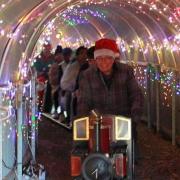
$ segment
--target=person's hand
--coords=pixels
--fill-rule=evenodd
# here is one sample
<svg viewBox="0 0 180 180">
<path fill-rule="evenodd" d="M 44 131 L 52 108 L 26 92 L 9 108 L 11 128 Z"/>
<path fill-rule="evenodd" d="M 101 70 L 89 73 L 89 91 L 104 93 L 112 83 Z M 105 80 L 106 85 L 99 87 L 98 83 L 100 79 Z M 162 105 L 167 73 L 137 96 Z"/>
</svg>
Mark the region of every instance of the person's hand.
<svg viewBox="0 0 180 180">
<path fill-rule="evenodd" d="M 78 97 L 80 95 L 79 90 L 77 90 L 73 92 L 72 95 L 74 97 Z"/>
</svg>

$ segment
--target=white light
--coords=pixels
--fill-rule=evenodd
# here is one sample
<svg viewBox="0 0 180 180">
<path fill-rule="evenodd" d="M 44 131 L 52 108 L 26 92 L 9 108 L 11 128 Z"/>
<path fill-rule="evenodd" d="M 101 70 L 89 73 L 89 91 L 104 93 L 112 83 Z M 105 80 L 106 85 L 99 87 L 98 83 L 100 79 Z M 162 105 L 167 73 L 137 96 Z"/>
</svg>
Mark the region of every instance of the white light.
<svg viewBox="0 0 180 180">
<path fill-rule="evenodd" d="M 3 8 L 7 5 L 3 4 L 2 3 L 1 8 Z"/>
<path fill-rule="evenodd" d="M 5 35 L 5 31 L 3 30 L 1 30 L 1 36 L 4 36 Z"/>
<path fill-rule="evenodd" d="M 180 34 L 179 34 L 175 36 L 175 39 L 180 40 Z"/>
</svg>

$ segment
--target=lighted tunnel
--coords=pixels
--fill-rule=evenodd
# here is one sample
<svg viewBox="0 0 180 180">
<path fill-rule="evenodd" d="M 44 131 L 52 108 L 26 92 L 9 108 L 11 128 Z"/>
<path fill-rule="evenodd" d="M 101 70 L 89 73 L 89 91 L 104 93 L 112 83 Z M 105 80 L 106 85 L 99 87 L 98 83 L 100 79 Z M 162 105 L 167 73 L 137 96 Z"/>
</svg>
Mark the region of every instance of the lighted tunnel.
<svg viewBox="0 0 180 180">
<path fill-rule="evenodd" d="M 108 37 L 116 40 L 118 44 L 121 54 L 121 62 L 131 64 L 135 70 L 136 76 L 144 92 L 147 101 L 143 120 L 147 121 L 149 126 L 156 125 L 157 129 L 163 130 L 178 139 L 180 132 L 180 122 L 177 121 L 180 119 L 180 73 L 180 0 L 163 0 L 159 1 L 153 0 L 82 0 L 43 0 L 19 1 L 9 0 L 7 1 L 1 1 L 0 12 L 0 40 L 1 44 L 0 53 L 0 91 L 2 98 L 0 100 L 0 106 L 9 108 L 9 105 L 17 110 L 20 108 L 15 102 L 15 97 L 17 93 L 17 83 L 28 89 L 25 92 L 27 96 L 31 96 L 31 91 L 27 86 L 28 82 L 32 80 L 33 75 L 30 70 L 34 60 L 34 56 L 39 53 L 41 46 L 45 40 L 50 40 L 54 48 L 60 43 L 63 47 L 69 46 L 76 49 L 79 45 L 91 46 L 97 39 L 104 37 Z M 7 95 L 10 90 L 15 94 L 10 93 L 10 97 Z M 32 109 L 27 104 L 26 108 Z M 15 143 L 14 139 L 11 143 Z"/>
<path fill-rule="evenodd" d="M 134 0 L 136 1 L 104 1 L 74 1 L 32 1 L 31 3 L 15 1 L 15 2 L 8 1 L 7 3 L 1 5 L 1 37 L 2 47 L 0 52 L 1 56 L 1 82 L 6 83 L 10 78 L 10 74 L 18 69 L 20 60 L 29 62 L 29 58 L 31 58 L 32 52 L 41 34 L 47 29 L 49 29 L 49 36 L 54 46 L 58 43 L 60 43 L 64 46 L 69 45 L 71 46 L 81 44 L 89 45 L 97 39 L 101 37 L 109 37 L 117 40 L 121 49 L 124 60 L 139 62 L 143 62 L 162 65 L 176 69 L 180 69 L 180 64 L 177 59 L 179 54 L 179 15 L 178 2 L 174 1 L 168 2 L 167 3 L 159 1 L 160 2 L 146 0 L 142 1 Z M 10 62 L 12 66 L 8 66 Z"/>
</svg>

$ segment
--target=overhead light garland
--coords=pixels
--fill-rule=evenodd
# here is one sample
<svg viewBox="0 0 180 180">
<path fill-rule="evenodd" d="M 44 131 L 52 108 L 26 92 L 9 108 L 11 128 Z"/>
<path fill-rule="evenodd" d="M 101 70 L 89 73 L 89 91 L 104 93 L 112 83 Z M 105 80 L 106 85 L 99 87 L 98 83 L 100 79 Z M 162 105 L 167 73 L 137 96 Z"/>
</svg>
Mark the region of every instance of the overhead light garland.
<svg viewBox="0 0 180 180">
<path fill-rule="evenodd" d="M 164 39 L 163 39 L 161 43 L 152 36 L 153 35 L 149 36 L 149 40 L 146 40 L 146 42 L 143 42 L 143 39 L 140 38 L 132 40 L 132 43 L 127 42 L 120 37 L 117 37 L 118 46 L 119 46 L 122 52 L 127 52 L 131 55 L 131 50 L 135 49 L 141 53 L 145 55 L 149 54 L 153 51 L 157 52 L 158 54 L 164 51 L 172 53 L 177 52 L 177 54 L 180 50 L 180 48 L 179 43 L 180 45 L 179 33 L 175 35 Z M 76 26 L 80 24 L 88 23 L 88 16 L 83 16 L 86 18 L 81 17 L 77 22 L 73 15 L 78 16 L 77 12 L 81 12 L 78 14 L 83 14 L 91 12 L 91 11 L 83 9 L 81 11 L 79 6 L 77 7 L 73 6 L 64 12 L 60 14 L 57 14 L 57 17 L 63 14 L 64 22 L 67 20 L 68 22 L 72 22 L 71 24 L 67 23 L 66 24 L 70 26 Z M 135 69 L 136 77 L 139 83 L 143 88 L 145 91 L 145 95 L 146 93 L 146 84 L 147 84 L 146 80 L 147 70 L 150 67 L 143 67 L 139 66 L 137 62 L 134 68 Z M 65 36 L 64 32 L 60 30 L 58 31 L 59 35 L 57 33 L 56 36 L 60 41 L 60 44 L 63 45 L 69 42 L 68 46 L 72 47 L 76 47 L 76 48 L 82 44 L 82 41 L 78 39 L 76 40 L 72 40 L 64 38 Z M 164 78 L 167 79 L 170 77 L 171 73 L 165 76 L 163 75 L 159 75 L 159 81 L 161 81 L 161 84 L 165 83 L 164 88 L 166 84 L 167 85 L 166 89 L 165 87 L 164 100 L 168 99 L 166 95 L 169 94 L 171 97 L 171 90 L 168 88 L 172 88 L 172 84 L 168 85 L 169 81 L 163 81 Z M 152 7 L 149 9 L 158 11 L 157 7 L 160 7 L 153 4 L 156 2 L 151 2 Z M 176 85 L 176 94 L 179 95 L 179 85 Z M 157 80 L 157 77 L 152 75 L 151 77 L 155 77 L 150 80 L 154 81 Z M 48 35 L 44 34 L 44 36 L 43 40 L 45 40 L 48 36 L 50 40 L 51 39 Z M 51 26 L 50 32 L 52 32 L 55 26 Z M 86 1 L 86 3 L 94 4 L 93 3 L 93 1 Z M 167 11 L 168 7 L 164 7 L 163 12 Z M 144 4 L 148 2 L 149 4 L 149 1 L 143 1 L 143 5 Z M 133 1 L 127 1 L 130 5 Z M 99 1 L 99 5 L 100 4 L 105 2 Z M 94 44 L 94 42 L 91 44 L 88 42 L 90 46 Z M 139 6 L 139 9 L 142 9 L 142 6 Z M 98 16 L 101 18 L 106 18 L 106 16 L 102 17 Z M 43 41 L 41 41 L 41 44 L 43 44 Z M 85 40 L 83 43 L 86 44 Z M 70 13 L 72 16 L 69 16 Z M 138 2 L 140 1 L 136 1 L 134 2 Z M 70 43 L 73 42 L 73 44 Z M 62 23 L 62 18 L 61 21 Z M 53 23 L 55 22 L 54 20 Z M 59 27 L 55 28 L 56 29 Z"/>
<path fill-rule="evenodd" d="M 57 16 L 59 16 L 61 22 L 62 22 L 71 26 L 74 26 L 80 24 L 87 24 L 89 23 L 88 16 L 97 17 L 99 17 L 101 19 L 105 19 L 106 17 L 103 12 L 101 12 L 97 10 L 92 10 L 87 8 L 75 7 L 73 8 L 68 8 L 64 11 L 63 12 L 58 14 Z"/>
</svg>

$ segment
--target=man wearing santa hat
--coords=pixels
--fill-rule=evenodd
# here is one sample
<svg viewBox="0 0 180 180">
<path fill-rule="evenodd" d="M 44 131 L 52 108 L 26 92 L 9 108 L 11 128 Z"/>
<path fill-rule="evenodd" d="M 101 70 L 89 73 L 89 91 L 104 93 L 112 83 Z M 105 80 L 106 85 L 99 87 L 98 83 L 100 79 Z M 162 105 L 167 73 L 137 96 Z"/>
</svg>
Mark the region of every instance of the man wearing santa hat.
<svg viewBox="0 0 180 180">
<path fill-rule="evenodd" d="M 131 117 L 134 125 L 139 121 L 142 115 L 143 109 L 143 96 L 140 88 L 134 76 L 133 69 L 129 66 L 116 61 L 115 60 L 117 52 L 117 45 L 115 41 L 110 39 L 101 39 L 95 42 L 95 46 L 94 57 L 96 61 L 96 66 L 93 66 L 87 69 L 82 75 L 79 82 L 79 94 L 77 108 L 77 114 L 80 116 L 88 115 L 92 109 L 96 109 L 99 113 L 104 114 L 122 115 L 127 117 Z"/>
</svg>

